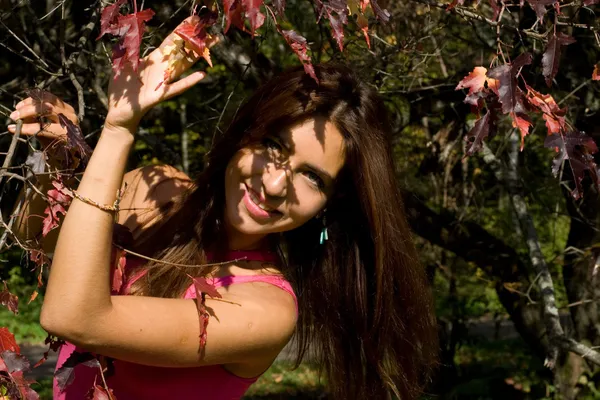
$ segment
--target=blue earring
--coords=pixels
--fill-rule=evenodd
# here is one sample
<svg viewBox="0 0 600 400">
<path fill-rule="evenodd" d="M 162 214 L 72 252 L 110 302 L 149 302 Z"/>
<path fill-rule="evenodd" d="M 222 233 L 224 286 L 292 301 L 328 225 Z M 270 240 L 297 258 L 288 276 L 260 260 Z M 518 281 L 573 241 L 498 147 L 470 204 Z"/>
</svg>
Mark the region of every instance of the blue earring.
<svg viewBox="0 0 600 400">
<path fill-rule="evenodd" d="M 323 227 L 320 234 L 320 245 L 323 245 L 324 241 L 328 240 L 328 231 L 326 225 L 325 216 L 323 219 Z"/>
</svg>

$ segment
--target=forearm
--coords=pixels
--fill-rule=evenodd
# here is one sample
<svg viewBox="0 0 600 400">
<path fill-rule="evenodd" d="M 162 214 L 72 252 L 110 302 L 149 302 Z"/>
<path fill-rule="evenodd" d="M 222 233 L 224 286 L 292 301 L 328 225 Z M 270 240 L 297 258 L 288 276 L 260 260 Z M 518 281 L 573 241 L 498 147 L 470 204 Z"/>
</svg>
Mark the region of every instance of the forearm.
<svg viewBox="0 0 600 400">
<path fill-rule="evenodd" d="M 59 333 L 63 329 L 76 331 L 87 325 L 87 319 L 96 315 L 110 310 L 110 259 L 114 218 L 114 213 L 105 211 L 74 198 L 63 223 L 56 247 L 41 315 L 40 319 L 43 326 L 52 333 Z M 87 167 L 77 191 L 82 196 L 101 204 L 113 204 L 122 182 L 127 160 L 133 141 L 133 133 L 124 129 L 105 127 Z"/>
</svg>

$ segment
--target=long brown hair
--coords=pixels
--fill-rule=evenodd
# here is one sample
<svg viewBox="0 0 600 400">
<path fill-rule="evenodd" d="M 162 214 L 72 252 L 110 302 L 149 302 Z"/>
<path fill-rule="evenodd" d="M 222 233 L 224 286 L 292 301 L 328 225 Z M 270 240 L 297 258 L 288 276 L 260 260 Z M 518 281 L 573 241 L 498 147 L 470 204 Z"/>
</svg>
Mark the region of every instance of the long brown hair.
<svg viewBox="0 0 600 400">
<path fill-rule="evenodd" d="M 336 190 L 323 212 L 329 238 L 322 246 L 318 240 L 324 219 L 313 219 L 297 229 L 271 237 L 280 250 L 283 272 L 294 287 L 299 300 L 299 317 L 295 338 L 298 350 L 297 364 L 309 350 L 325 370 L 333 398 L 347 399 L 386 398 L 394 394 L 401 399 L 415 399 L 421 394 L 422 384 L 430 375 L 435 365 L 438 347 L 436 325 L 430 292 L 423 267 L 419 263 L 405 218 L 391 153 L 385 106 L 375 92 L 345 67 L 330 65 L 315 66 L 318 84 L 299 68 L 289 71 L 263 85 L 239 111 L 232 125 L 214 144 L 208 156 L 207 168 L 197 178 L 194 188 L 184 196 L 163 207 L 164 222 L 140 234 L 134 246 L 139 251 L 165 261 L 181 264 L 206 263 L 205 249 L 222 255 L 226 232 L 223 228 L 225 170 L 229 161 L 239 149 L 269 133 L 277 132 L 316 115 L 326 116 L 344 136 L 346 162 L 336 181 Z M 190 283 L 185 273 L 197 276 L 208 272 L 197 268 L 176 268 L 160 263 L 150 263 L 143 266 L 149 272 L 133 286 L 134 294 L 164 297 L 179 297 Z"/>
</svg>

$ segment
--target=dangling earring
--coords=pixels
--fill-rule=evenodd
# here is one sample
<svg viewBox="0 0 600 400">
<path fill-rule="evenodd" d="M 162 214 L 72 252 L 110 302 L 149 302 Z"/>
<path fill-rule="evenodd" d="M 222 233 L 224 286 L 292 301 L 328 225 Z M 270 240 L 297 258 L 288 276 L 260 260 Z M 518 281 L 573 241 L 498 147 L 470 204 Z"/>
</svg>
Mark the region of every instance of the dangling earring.
<svg viewBox="0 0 600 400">
<path fill-rule="evenodd" d="M 323 226 L 320 235 L 320 245 L 323 245 L 324 241 L 328 240 L 328 233 L 326 225 L 326 221 L 325 217 L 323 217 L 322 222 L 323 222 Z"/>
</svg>

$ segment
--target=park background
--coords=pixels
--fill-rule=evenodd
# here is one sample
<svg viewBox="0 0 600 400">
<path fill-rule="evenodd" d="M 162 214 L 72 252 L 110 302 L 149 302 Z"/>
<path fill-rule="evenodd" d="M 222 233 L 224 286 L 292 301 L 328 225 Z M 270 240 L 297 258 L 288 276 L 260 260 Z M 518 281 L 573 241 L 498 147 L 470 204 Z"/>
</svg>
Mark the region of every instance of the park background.
<svg viewBox="0 0 600 400">
<path fill-rule="evenodd" d="M 599 134 L 597 95 L 600 83 L 592 79 L 594 65 L 599 59 L 595 1 L 573 2 L 529 0 L 525 3 L 492 1 L 443 3 L 432 0 L 378 1 L 392 16 L 387 24 L 369 14 L 369 48 L 355 19 L 349 18 L 341 52 L 326 20 L 317 21 L 313 0 L 288 0 L 281 26 L 302 33 L 310 45 L 313 64 L 330 61 L 346 62 L 383 96 L 391 117 L 391 132 L 399 185 L 403 188 L 405 211 L 433 289 L 440 332 L 440 367 L 424 397 L 447 399 L 501 399 L 600 398 L 600 377 L 597 366 L 574 353 L 560 350 L 554 369 L 543 367 L 549 345 L 538 282 L 540 275 L 528 244 L 535 240 L 551 276 L 564 335 L 592 348 L 600 344 L 600 315 L 596 303 L 600 290 L 597 276 L 600 205 L 598 191 L 590 177 L 582 179 L 583 197 L 575 200 L 571 193 L 575 182 L 568 163 L 562 164 L 558 178 L 552 175 L 554 149 L 543 147 L 547 134 L 543 119 L 534 117 L 522 151 L 518 132 L 507 117 L 499 119 L 497 136 L 487 141 L 484 150 L 468 157 L 465 137 L 478 119 L 465 99 L 466 90 L 456 90 L 457 84 L 477 66 L 500 65 L 499 53 L 511 59 L 528 50 L 533 56 L 533 63 L 522 71 L 524 79 L 537 90 L 551 94 L 561 107 L 566 107 L 569 122 L 596 140 Z M 110 72 L 110 40 L 98 40 L 100 10 L 106 3 L 100 1 L 0 0 L 0 112 L 4 125 L 16 103 L 29 95 L 26 89 L 45 88 L 75 107 L 83 103 L 82 131 L 91 147 L 97 139 L 106 110 L 106 90 Z M 130 169 L 155 163 L 169 163 L 192 175 L 201 170 L 213 137 L 220 135 L 242 102 L 263 82 L 299 61 L 268 17 L 256 38 L 233 27 L 211 51 L 213 67 L 198 63 L 209 75 L 190 91 L 151 110 L 142 122 L 129 163 Z M 44 289 L 39 287 L 34 262 L 8 237 L 0 255 L 0 277 L 20 300 L 18 316 L 0 309 L 0 326 L 10 328 L 25 351 L 36 357 L 46 336 L 37 322 Z M 249 392 L 247 399 L 327 398 L 325 387 L 309 358 L 297 371 L 289 371 L 291 357 L 283 356 Z M 190 13 L 192 1 L 141 1 L 157 13 L 148 25 L 140 53 L 145 54 Z M 550 88 L 541 68 L 552 30 L 557 28 L 577 41 L 563 48 Z M 23 184 L 5 175 L 0 183 L 3 222 L 8 220 Z M 40 144 L 20 141 L 8 171 L 26 176 L 26 158 Z M 37 374 L 41 398 L 49 398 L 49 368 Z M 0 127 L 0 149 L 3 160 L 12 136 Z M 543 22 L 539 20 L 539 6 L 546 9 Z M 36 289 L 40 294 L 28 305 L 28 300 Z M 500 179 L 502 171 L 515 179 Z M 217 23 L 216 32 L 222 34 L 223 24 Z M 496 8 L 503 6 L 499 21 Z M 525 210 L 514 207 L 525 203 Z"/>
</svg>

